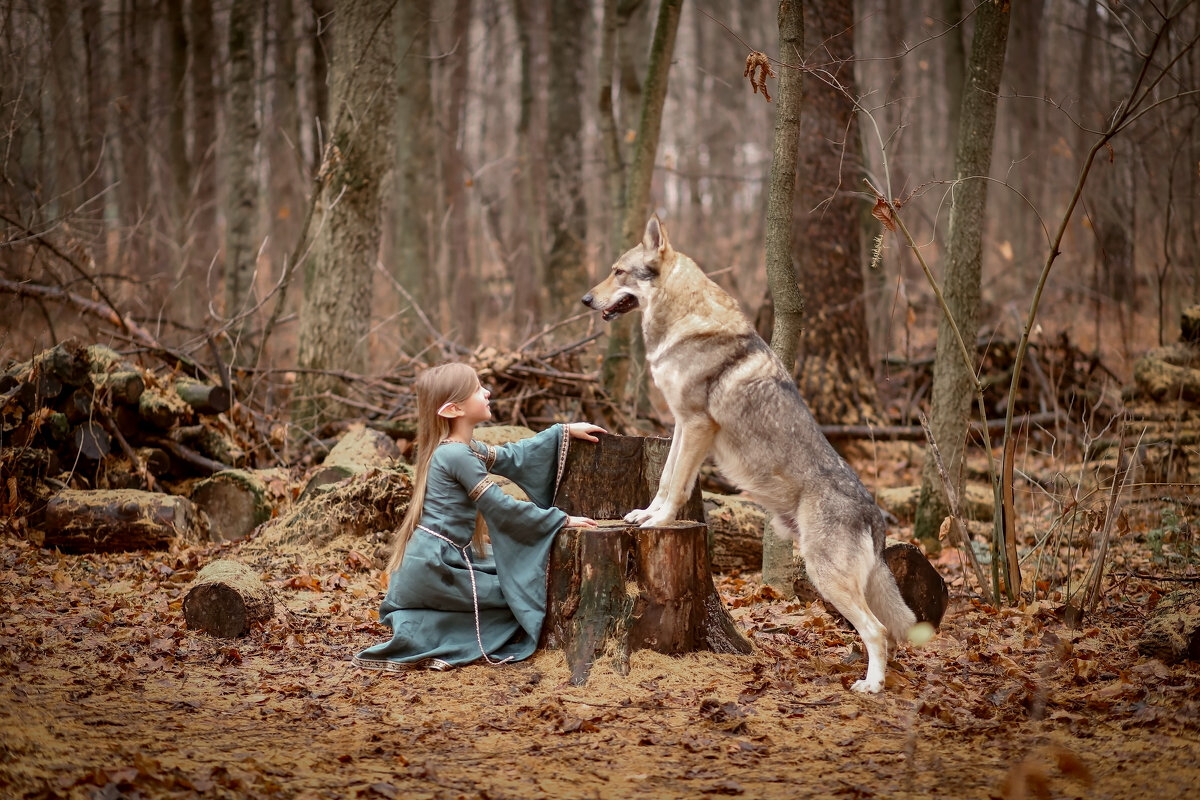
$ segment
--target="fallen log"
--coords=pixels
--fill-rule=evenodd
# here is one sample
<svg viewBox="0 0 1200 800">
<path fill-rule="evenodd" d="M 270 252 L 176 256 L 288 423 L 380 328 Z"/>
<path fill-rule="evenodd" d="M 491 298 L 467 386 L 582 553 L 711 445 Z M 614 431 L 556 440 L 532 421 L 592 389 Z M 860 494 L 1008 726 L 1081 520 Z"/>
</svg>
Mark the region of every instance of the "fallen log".
<svg viewBox="0 0 1200 800">
<path fill-rule="evenodd" d="M 270 591 L 249 567 L 235 561 L 222 560 L 209 563 L 201 570 L 183 600 L 183 612 L 188 629 L 202 631 L 221 638 L 235 638 L 246 634 L 253 624 L 268 621 L 274 614 L 274 602 Z"/>
<path fill-rule="evenodd" d="M 59 492 L 49 499 L 43 514 L 44 546 L 74 552 L 115 552 L 146 549 L 164 549 L 178 537 L 186 541 L 196 541 L 202 533 L 194 506 L 187 498 L 159 493 L 134 490 L 77 490 L 67 489 Z"/>
<path fill-rule="evenodd" d="M 1185 589 L 1172 592 L 1163 597 L 1155 608 L 1145 626 L 1137 645 L 1139 653 L 1147 657 L 1157 658 L 1166 663 L 1175 663 L 1185 659 L 1200 660 L 1200 592 L 1195 589 Z"/>
<path fill-rule="evenodd" d="M 175 383 L 176 394 L 188 404 L 192 409 L 201 414 L 218 414 L 228 410 L 231 406 L 232 400 L 231 392 L 221 385 L 211 385 L 187 379 L 178 379 Z"/>
<path fill-rule="evenodd" d="M 255 472 L 238 469 L 231 469 L 218 472 L 196 484 L 190 498 L 198 509 L 207 515 L 209 522 L 209 538 L 214 541 L 230 541 L 243 539 L 261 524 L 271 518 L 273 506 L 269 498 L 266 484 Z"/>
<path fill-rule="evenodd" d="M 353 425 L 342 437 L 329 452 L 320 466 L 309 475 L 301 495 L 301 500 L 311 496 L 322 488 L 362 473 L 371 468 L 390 468 L 400 459 L 400 453 L 394 441 L 386 434 L 362 425 Z"/>
<path fill-rule="evenodd" d="M 710 550 L 713 571 L 724 573 L 739 571 L 757 571 L 762 569 L 763 551 L 763 536 L 766 523 L 766 512 L 756 503 L 743 497 L 703 492 L 702 496 L 709 530 Z"/>
</svg>

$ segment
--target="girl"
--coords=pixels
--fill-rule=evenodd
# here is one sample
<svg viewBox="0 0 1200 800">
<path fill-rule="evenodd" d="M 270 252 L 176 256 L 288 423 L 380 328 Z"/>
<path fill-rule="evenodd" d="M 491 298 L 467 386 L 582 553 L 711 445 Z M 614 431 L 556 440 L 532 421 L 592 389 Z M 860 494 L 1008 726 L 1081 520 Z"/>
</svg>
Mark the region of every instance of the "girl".
<svg viewBox="0 0 1200 800">
<path fill-rule="evenodd" d="M 564 525 L 595 527 L 593 519 L 569 516 L 550 505 L 561 476 L 570 438 L 598 441 L 594 434 L 605 429 L 589 423 L 555 425 L 529 439 L 497 447 L 473 441 L 474 426 L 491 418 L 489 394 L 469 365 L 450 362 L 424 371 L 415 381 L 418 415 L 417 456 L 413 496 L 394 540 L 388 591 L 380 607 L 379 620 L 392 628 L 392 640 L 367 649 L 353 658 L 354 665 L 373 669 L 450 668 L 483 659 L 491 664 L 525 659 L 535 651 L 546 611 L 546 574 L 553 537 Z M 488 478 L 489 471 L 515 481 L 534 502 L 516 501 Z M 483 531 L 490 532 L 491 557 L 484 557 Z"/>
</svg>

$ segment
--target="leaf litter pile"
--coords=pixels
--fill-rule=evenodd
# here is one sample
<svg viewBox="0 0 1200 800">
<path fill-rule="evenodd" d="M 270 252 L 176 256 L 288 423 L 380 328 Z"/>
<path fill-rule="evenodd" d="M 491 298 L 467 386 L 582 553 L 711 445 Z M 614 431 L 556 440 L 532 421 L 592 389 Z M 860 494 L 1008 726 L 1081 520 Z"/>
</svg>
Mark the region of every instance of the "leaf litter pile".
<svg viewBox="0 0 1200 800">
<path fill-rule="evenodd" d="M 722 598 L 755 647 L 750 655 L 632 653 L 628 675 L 602 657 L 585 686 L 573 686 L 562 653 L 544 649 L 520 664 L 397 674 L 360 671 L 349 665 L 350 655 L 385 638 L 375 616 L 382 590 L 369 543 L 348 537 L 298 544 L 284 526 L 265 526 L 247 541 L 124 554 L 64 555 L 6 534 L 0 547 L 0 796 L 17 798 L 216 797 L 406 798 L 779 797 L 1088 797 L 1183 796 L 1200 785 L 1200 677 L 1195 660 L 1171 664 L 1139 653 L 1138 639 L 1159 598 L 1177 585 L 1141 577 L 1154 571 L 1137 520 L 1115 546 L 1113 574 L 1096 613 L 1069 628 L 1047 601 L 996 610 L 977 601 L 956 552 L 947 550 L 934 562 L 951 586 L 951 605 L 937 635 L 923 647 L 906 645 L 892 658 L 884 694 L 864 697 L 847 689 L 866 669 L 858 637 L 820 604 L 785 600 L 753 573 L 715 577 Z M 242 639 L 224 640 L 186 629 L 181 598 L 201 566 L 225 557 L 249 564 L 276 594 L 276 615 Z"/>
</svg>

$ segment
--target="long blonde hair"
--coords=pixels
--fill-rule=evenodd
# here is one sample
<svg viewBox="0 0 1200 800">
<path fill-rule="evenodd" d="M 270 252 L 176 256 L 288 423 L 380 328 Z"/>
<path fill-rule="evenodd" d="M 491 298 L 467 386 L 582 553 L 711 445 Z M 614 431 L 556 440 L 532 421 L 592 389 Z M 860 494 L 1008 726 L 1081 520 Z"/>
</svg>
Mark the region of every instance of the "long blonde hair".
<svg viewBox="0 0 1200 800">
<path fill-rule="evenodd" d="M 393 551 L 386 570 L 389 574 L 400 566 L 406 546 L 422 515 L 431 460 L 440 442 L 448 436 L 451 422 L 438 414 L 438 410 L 447 403 L 463 403 L 479 388 L 479 379 L 473 368 L 461 362 L 451 362 L 427 369 L 418 376 L 414 384 L 417 401 L 417 428 L 415 476 L 412 495 L 407 511 L 393 540 Z M 478 553 L 481 548 L 484 528 L 477 519 L 473 545 Z"/>
</svg>

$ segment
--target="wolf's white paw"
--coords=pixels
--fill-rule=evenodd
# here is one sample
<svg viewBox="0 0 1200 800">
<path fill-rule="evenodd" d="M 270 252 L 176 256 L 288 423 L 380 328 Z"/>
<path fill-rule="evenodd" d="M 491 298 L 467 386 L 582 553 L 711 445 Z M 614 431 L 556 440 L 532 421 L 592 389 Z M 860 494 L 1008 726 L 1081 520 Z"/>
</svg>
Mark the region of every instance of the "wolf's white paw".
<svg viewBox="0 0 1200 800">
<path fill-rule="evenodd" d="M 881 691 L 883 684 L 883 680 L 875 680 L 863 679 L 856 682 L 851 686 L 851 690 L 856 692 L 873 694 Z"/>
<path fill-rule="evenodd" d="M 632 524 L 639 525 L 651 517 L 653 512 L 649 509 L 635 509 L 624 516 L 624 521 Z"/>
<path fill-rule="evenodd" d="M 649 515 L 641 522 L 640 527 L 647 528 L 659 527 L 675 521 L 675 514 L 666 512 L 661 510 L 653 514 Z"/>
</svg>

